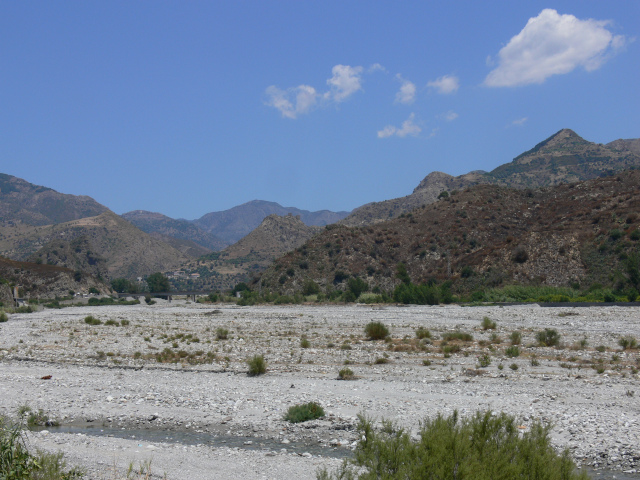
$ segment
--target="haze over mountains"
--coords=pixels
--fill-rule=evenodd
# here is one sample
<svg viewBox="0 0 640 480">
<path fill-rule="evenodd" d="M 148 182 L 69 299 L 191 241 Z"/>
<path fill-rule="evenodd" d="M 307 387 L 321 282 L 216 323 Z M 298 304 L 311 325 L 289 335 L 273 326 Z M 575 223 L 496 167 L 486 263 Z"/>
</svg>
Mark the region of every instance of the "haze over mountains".
<svg viewBox="0 0 640 480">
<path fill-rule="evenodd" d="M 226 288 L 268 267 L 274 259 L 309 242 L 322 226 L 338 222 L 349 227 L 381 224 L 452 195 L 454 191 L 480 185 L 489 185 L 514 188 L 528 192 L 540 188 L 603 177 L 624 170 L 640 168 L 640 139 L 617 140 L 605 145 L 589 142 L 565 128 L 507 163 L 490 172 L 476 171 L 456 177 L 435 171 L 426 176 L 409 196 L 364 205 L 350 213 L 325 211 L 311 212 L 270 202 L 255 200 L 222 212 L 211 212 L 196 220 L 173 219 L 162 214 L 137 210 L 118 216 L 89 197 L 68 195 L 0 173 L 0 255 L 16 260 L 24 260 L 62 266 L 109 279 L 120 277 L 133 278 L 159 271 L 182 269 L 198 273 L 200 280 L 193 285 L 211 288 Z M 499 220 L 508 213 L 492 210 L 495 222 L 509 225 L 509 219 Z M 441 231 L 443 237 L 462 235 L 456 228 L 455 232 Z M 399 253 L 408 246 L 395 247 Z M 396 243 L 404 241 L 401 234 Z M 335 259 L 325 261 L 335 264 Z"/>
</svg>

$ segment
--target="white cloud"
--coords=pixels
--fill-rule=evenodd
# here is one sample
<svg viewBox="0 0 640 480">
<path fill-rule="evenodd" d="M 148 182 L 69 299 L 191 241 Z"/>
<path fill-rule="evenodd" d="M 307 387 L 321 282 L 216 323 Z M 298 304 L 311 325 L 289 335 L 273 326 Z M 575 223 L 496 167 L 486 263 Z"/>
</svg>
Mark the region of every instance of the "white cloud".
<svg viewBox="0 0 640 480">
<path fill-rule="evenodd" d="M 445 75 L 440 77 L 434 81 L 427 82 L 427 87 L 437 88 L 439 94 L 448 94 L 455 93 L 459 88 L 459 80 L 457 76 L 451 75 Z"/>
<path fill-rule="evenodd" d="M 498 55 L 498 65 L 485 79 L 485 85 L 493 87 L 517 86 L 543 82 L 552 75 L 569 73 L 580 66 L 589 71 L 597 69 L 617 50 L 627 44 L 627 39 L 621 35 L 615 36 L 606 28 L 610 22 L 591 19 L 581 20 L 572 15 L 561 15 L 554 9 L 544 9 L 538 16 L 530 19 L 520 33 L 512 38 L 506 46 L 501 49 Z"/>
<path fill-rule="evenodd" d="M 265 90 L 268 97 L 266 104 L 279 110 L 284 117 L 294 119 L 299 115 L 308 113 L 314 106 L 317 102 L 318 95 L 316 91 L 313 87 L 306 85 L 301 85 L 284 91 L 272 85 Z"/>
<path fill-rule="evenodd" d="M 528 119 L 528 117 L 522 117 L 522 118 L 514 120 L 512 123 L 512 125 L 519 126 L 524 126 Z"/>
<path fill-rule="evenodd" d="M 411 113 L 408 119 L 403 122 L 401 129 L 391 125 L 385 127 L 381 130 L 377 132 L 378 138 L 387 138 L 393 136 L 397 136 L 402 138 L 409 135 L 413 136 L 417 136 L 422 130 L 419 126 L 414 123 L 414 113 Z"/>
<path fill-rule="evenodd" d="M 448 111 L 444 116 L 445 120 L 450 121 L 452 121 L 458 118 L 459 115 L 455 112 L 451 110 L 452 111 Z"/>
<path fill-rule="evenodd" d="M 416 91 L 416 85 L 409 81 L 402 78 L 400 74 L 395 75 L 402 83 L 400 89 L 397 93 L 395 98 L 395 102 L 408 105 L 413 103 L 415 101 Z"/>
<path fill-rule="evenodd" d="M 345 100 L 353 94 L 362 89 L 361 83 L 362 83 L 361 75 L 364 67 L 359 66 L 353 67 L 346 65 L 335 65 L 332 70 L 333 76 L 326 81 L 332 90 L 325 95 L 337 102 L 341 102 Z"/>
<path fill-rule="evenodd" d="M 381 71 L 386 73 L 387 71 L 385 67 L 378 63 L 375 63 L 368 68 L 367 73 L 373 73 L 377 71 Z"/>
</svg>

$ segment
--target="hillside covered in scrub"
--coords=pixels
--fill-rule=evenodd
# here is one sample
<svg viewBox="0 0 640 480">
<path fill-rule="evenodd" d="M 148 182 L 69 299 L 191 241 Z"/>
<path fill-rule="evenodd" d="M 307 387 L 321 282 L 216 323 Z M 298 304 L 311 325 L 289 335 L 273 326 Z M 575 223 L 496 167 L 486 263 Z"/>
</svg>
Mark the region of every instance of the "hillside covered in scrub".
<svg viewBox="0 0 640 480">
<path fill-rule="evenodd" d="M 543 285 L 581 289 L 607 287 L 634 298 L 640 285 L 639 262 L 640 228 L 640 171 L 628 171 L 615 176 L 539 189 L 513 189 L 492 185 L 480 185 L 442 195 L 437 203 L 418 208 L 395 219 L 364 227 L 330 226 L 296 250 L 277 260 L 253 285 L 283 294 L 319 292 L 325 294 L 350 288 L 348 283 L 361 285 L 358 291 L 370 290 L 391 294 L 399 284 L 450 284 L 453 292 L 469 294 L 475 292 L 478 299 L 485 289 L 515 284 L 526 285 Z"/>
</svg>

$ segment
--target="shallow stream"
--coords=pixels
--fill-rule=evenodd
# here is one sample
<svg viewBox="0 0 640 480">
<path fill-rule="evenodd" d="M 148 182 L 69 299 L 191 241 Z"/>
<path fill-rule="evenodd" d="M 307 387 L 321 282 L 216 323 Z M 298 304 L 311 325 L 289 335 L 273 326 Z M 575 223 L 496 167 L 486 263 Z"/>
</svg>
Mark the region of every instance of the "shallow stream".
<svg viewBox="0 0 640 480">
<path fill-rule="evenodd" d="M 207 445 L 215 447 L 224 447 L 246 449 L 246 450 L 296 453 L 300 455 L 307 453 L 311 455 L 343 459 L 351 456 L 351 450 L 340 447 L 332 447 L 301 442 L 283 443 L 277 440 L 257 437 L 222 435 L 184 431 L 174 431 L 143 429 L 121 429 L 105 427 L 96 427 L 60 426 L 42 428 L 36 430 L 47 430 L 53 433 L 65 433 L 112 437 L 126 439 L 149 443 L 168 443 L 186 445 Z M 640 480 L 640 473 L 632 474 L 609 470 L 587 470 L 591 478 L 595 480 Z"/>
</svg>

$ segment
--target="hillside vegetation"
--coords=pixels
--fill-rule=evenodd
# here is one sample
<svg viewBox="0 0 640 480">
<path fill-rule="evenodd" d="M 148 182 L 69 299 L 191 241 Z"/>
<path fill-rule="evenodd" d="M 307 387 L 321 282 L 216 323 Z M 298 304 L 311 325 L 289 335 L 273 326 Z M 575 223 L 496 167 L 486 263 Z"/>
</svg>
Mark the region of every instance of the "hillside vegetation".
<svg viewBox="0 0 640 480">
<path fill-rule="evenodd" d="M 445 195 L 436 203 L 419 208 L 397 218 L 366 227 L 328 226 L 322 233 L 278 260 L 259 278 L 260 286 L 284 294 L 300 293 L 313 284 L 321 294 L 347 290 L 357 281 L 362 283 L 359 291 L 373 290 L 391 295 L 399 284 L 448 284 L 454 293 L 469 294 L 512 284 L 583 288 L 605 286 L 634 297 L 640 285 L 639 263 L 640 217 L 640 171 L 628 171 L 620 175 L 535 190 L 506 188 L 493 185 L 479 185 Z"/>
</svg>

